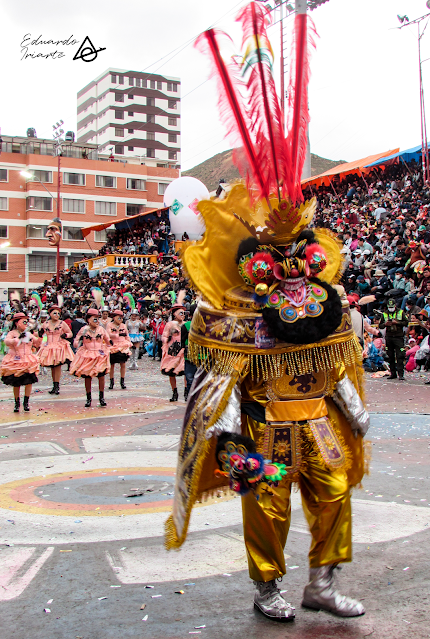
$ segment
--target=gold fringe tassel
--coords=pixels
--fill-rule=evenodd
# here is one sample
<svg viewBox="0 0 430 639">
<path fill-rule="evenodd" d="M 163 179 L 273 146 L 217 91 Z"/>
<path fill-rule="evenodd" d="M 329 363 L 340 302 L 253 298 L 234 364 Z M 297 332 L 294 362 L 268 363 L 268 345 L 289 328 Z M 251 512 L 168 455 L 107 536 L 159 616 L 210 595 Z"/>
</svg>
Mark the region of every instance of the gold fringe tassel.
<svg viewBox="0 0 430 639">
<path fill-rule="evenodd" d="M 219 374 L 224 374 L 228 375 L 233 373 L 241 359 L 246 358 L 247 362 L 243 375 L 250 373 L 252 378 L 267 381 L 274 378 L 281 378 L 284 374 L 293 375 L 301 375 L 313 372 L 328 371 L 334 368 L 336 364 L 343 362 L 348 365 L 361 363 L 361 350 L 356 339 L 352 338 L 344 342 L 325 345 L 312 344 L 302 347 L 298 346 L 295 350 L 272 354 L 247 354 L 203 346 L 190 339 L 188 347 L 188 358 L 198 366 L 203 366 L 207 371 L 211 370 Z M 358 375 L 362 375 L 361 369 Z"/>
</svg>

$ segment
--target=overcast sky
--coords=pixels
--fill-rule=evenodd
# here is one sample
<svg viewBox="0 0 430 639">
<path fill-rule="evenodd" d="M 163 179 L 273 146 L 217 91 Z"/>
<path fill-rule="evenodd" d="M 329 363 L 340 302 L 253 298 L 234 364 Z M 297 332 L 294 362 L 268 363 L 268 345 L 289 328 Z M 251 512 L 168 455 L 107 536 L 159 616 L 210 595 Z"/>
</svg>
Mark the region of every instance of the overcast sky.
<svg viewBox="0 0 430 639">
<path fill-rule="evenodd" d="M 8 135 L 25 135 L 27 127 L 34 126 L 39 137 L 52 137 L 52 123 L 62 118 L 66 129 L 76 130 L 76 92 L 110 66 L 181 77 L 182 86 L 182 166 L 185 170 L 229 147 L 224 140 L 224 130 L 218 119 L 214 82 L 208 80 L 208 62 L 192 46 L 193 38 L 212 24 L 235 36 L 239 33 L 233 18 L 246 1 L 224 0 L 166 0 L 159 2 L 152 0 L 76 0 L 67 3 L 50 0 L 3 0 L 0 48 L 2 79 L 0 110 L 1 133 Z M 319 35 L 311 66 L 312 72 L 310 91 L 311 129 L 311 151 L 326 158 L 351 160 L 399 146 L 404 149 L 420 143 L 418 52 L 416 25 L 398 30 L 397 14 L 407 14 L 410 20 L 429 12 L 423 0 L 331 0 L 311 14 Z M 26 34 L 56 40 L 72 37 L 81 42 L 88 35 L 97 48 L 105 47 L 94 62 L 72 61 L 78 46 L 30 46 L 28 51 L 46 53 L 58 49 L 66 55 L 60 59 L 22 59 L 21 42 Z M 430 105 L 430 60 L 423 64 L 424 87 Z M 422 40 L 422 59 L 430 58 L 430 25 Z M 268 31 L 277 56 L 279 48 L 279 25 L 274 25 Z"/>
</svg>

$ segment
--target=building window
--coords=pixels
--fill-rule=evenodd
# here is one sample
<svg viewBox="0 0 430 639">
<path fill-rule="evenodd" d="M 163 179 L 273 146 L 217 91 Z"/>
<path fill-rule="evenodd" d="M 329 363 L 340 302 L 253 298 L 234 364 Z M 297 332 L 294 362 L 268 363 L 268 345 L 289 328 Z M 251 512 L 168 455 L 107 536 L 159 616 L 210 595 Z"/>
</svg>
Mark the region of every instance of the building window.
<svg viewBox="0 0 430 639">
<path fill-rule="evenodd" d="M 7 254 L 0 254 L 0 271 L 6 271 L 8 270 L 7 265 Z"/>
<path fill-rule="evenodd" d="M 169 150 L 168 155 L 169 160 L 177 160 L 177 152 L 175 151 L 170 151 Z"/>
<path fill-rule="evenodd" d="M 26 235 L 27 239 L 45 239 L 47 227 L 46 225 L 38 224 L 36 225 L 27 225 L 26 230 Z"/>
<path fill-rule="evenodd" d="M 150 123 L 155 123 L 155 116 L 153 115 L 147 114 L 147 122 Z"/>
<path fill-rule="evenodd" d="M 94 240 L 95 242 L 106 243 L 107 241 L 107 236 L 106 229 L 102 229 L 104 230 L 94 232 Z"/>
<path fill-rule="evenodd" d="M 128 146 L 128 151 L 134 151 L 134 147 L 132 146 Z"/>
<path fill-rule="evenodd" d="M 105 215 L 116 216 L 116 202 L 104 202 L 96 201 L 95 204 L 95 214 L 100 215 Z"/>
<path fill-rule="evenodd" d="M 7 182 L 8 180 L 8 173 L 7 169 L 2 169 L 4 168 L 0 169 L 0 181 L 4 181 Z"/>
<path fill-rule="evenodd" d="M 96 186 L 99 187 L 112 188 L 116 188 L 116 177 L 110 176 L 100 175 L 96 175 Z"/>
<path fill-rule="evenodd" d="M 168 119 L 168 125 L 171 126 L 176 126 L 177 124 L 177 119 L 173 117 L 174 118 L 170 117 Z"/>
<path fill-rule="evenodd" d="M 168 108 L 171 109 L 177 109 L 177 101 L 175 100 L 168 100 Z"/>
<path fill-rule="evenodd" d="M 150 158 L 155 158 L 155 149 L 148 148 L 147 151 L 147 157 Z"/>
<path fill-rule="evenodd" d="M 0 197 L 0 210 L 8 211 L 8 198 L 6 197 Z"/>
<path fill-rule="evenodd" d="M 115 101 L 118 102 L 124 102 L 124 94 L 120 93 L 115 93 Z"/>
<path fill-rule="evenodd" d="M 129 117 L 133 117 L 134 116 L 134 112 L 132 111 L 128 111 L 128 115 Z"/>
<path fill-rule="evenodd" d="M 75 173 L 70 173 L 67 172 L 63 173 L 63 183 L 69 185 L 80 185 L 85 186 L 85 174 Z"/>
<path fill-rule="evenodd" d="M 128 129 L 128 134 L 134 134 L 134 129 Z"/>
<path fill-rule="evenodd" d="M 127 204 L 126 207 L 126 215 L 128 216 L 132 216 L 140 214 L 143 205 L 137 204 Z"/>
<path fill-rule="evenodd" d="M 127 189 L 140 190 L 146 190 L 146 181 L 141 179 L 137 179 L 127 178 Z"/>
<path fill-rule="evenodd" d="M 147 88 L 147 81 L 146 79 L 142 79 L 142 88 Z"/>
<path fill-rule="evenodd" d="M 67 226 L 63 226 L 63 238 L 64 240 L 75 241 L 83 241 L 84 239 L 81 228 Z"/>
<path fill-rule="evenodd" d="M 8 227 L 6 226 L 0 225 L 0 238 L 4 238 L 3 239 L 8 237 Z"/>
<path fill-rule="evenodd" d="M 111 74 L 111 82 L 112 84 L 116 84 L 117 82 L 117 75 L 115 74 Z"/>
<path fill-rule="evenodd" d="M 31 196 L 26 198 L 27 210 L 31 209 L 33 210 L 52 211 L 52 198 L 38 197 Z"/>
<path fill-rule="evenodd" d="M 138 78 L 136 78 L 136 87 L 140 87 L 141 85 L 141 80 Z"/>
<path fill-rule="evenodd" d="M 119 155 L 123 155 L 124 153 L 124 146 L 122 145 L 115 145 L 115 153 Z"/>
<path fill-rule="evenodd" d="M 161 81 L 157 81 L 157 89 L 161 91 L 162 89 L 162 83 Z"/>
<path fill-rule="evenodd" d="M 153 132 L 147 131 L 146 139 L 154 141 L 155 139 L 155 133 Z"/>
<path fill-rule="evenodd" d="M 124 119 L 124 112 L 119 110 L 115 110 L 115 119 Z"/>
<path fill-rule="evenodd" d="M 115 136 L 118 137 L 124 137 L 124 129 L 120 128 L 115 128 Z"/>
<path fill-rule="evenodd" d="M 129 80 L 129 86 L 134 86 L 134 78 L 130 77 L 128 78 Z"/>
<path fill-rule="evenodd" d="M 175 134 L 169 133 L 168 136 L 168 141 L 172 143 L 177 143 L 177 135 Z"/>
<path fill-rule="evenodd" d="M 155 89 L 156 87 L 156 82 L 153 80 L 151 80 L 150 83 L 150 87 L 151 89 Z"/>
<path fill-rule="evenodd" d="M 122 85 L 124 84 L 124 76 L 121 76 L 120 74 L 119 79 L 119 84 Z"/>
<path fill-rule="evenodd" d="M 76 213 L 85 213 L 85 202 L 84 200 L 64 198 L 62 200 L 62 208 L 63 212 Z"/>
<path fill-rule="evenodd" d="M 128 98 L 130 99 L 134 99 L 134 95 L 132 94 L 128 94 Z"/>
<path fill-rule="evenodd" d="M 176 92 L 177 92 L 178 89 L 176 88 L 178 87 L 177 83 L 167 83 L 167 91 Z"/>
<path fill-rule="evenodd" d="M 41 182 L 50 183 L 52 183 L 52 171 L 34 170 L 32 172 L 35 178 Z"/>
<path fill-rule="evenodd" d="M 158 195 L 164 195 L 166 190 L 169 185 L 168 183 L 158 183 Z"/>
<path fill-rule="evenodd" d="M 147 97 L 147 106 L 155 106 L 155 102 L 154 98 Z"/>
<path fill-rule="evenodd" d="M 48 273 L 54 273 L 56 270 L 56 256 L 38 255 L 28 255 L 28 262 L 29 272 Z"/>
</svg>

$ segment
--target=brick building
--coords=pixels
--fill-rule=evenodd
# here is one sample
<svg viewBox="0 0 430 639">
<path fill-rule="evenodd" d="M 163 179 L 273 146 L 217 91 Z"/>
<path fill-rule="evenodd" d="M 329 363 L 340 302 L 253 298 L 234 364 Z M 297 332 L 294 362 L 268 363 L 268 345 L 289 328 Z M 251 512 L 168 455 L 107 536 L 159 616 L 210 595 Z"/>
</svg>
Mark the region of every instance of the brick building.
<svg viewBox="0 0 430 639">
<path fill-rule="evenodd" d="M 56 201 L 57 193 L 58 159 L 53 156 L 53 141 L 34 138 L 3 136 L 2 150 L 0 156 L 0 302 L 6 300 L 10 290 L 28 291 L 42 284 L 44 280 L 52 278 L 56 271 L 56 249 L 49 246 L 45 236 L 47 225 L 57 214 Z M 81 232 L 82 228 L 140 213 L 150 209 L 163 207 L 163 193 L 170 182 L 179 176 L 179 169 L 149 166 L 131 158 L 112 162 L 98 154 L 96 145 L 71 143 L 63 146 L 60 171 L 61 191 L 60 217 L 63 224 L 63 237 L 60 248 L 60 268 L 67 268 L 83 257 L 98 251 L 106 241 L 106 231 L 92 232 L 84 239 Z M 32 174 L 31 178 L 20 175 L 22 171 Z"/>
</svg>

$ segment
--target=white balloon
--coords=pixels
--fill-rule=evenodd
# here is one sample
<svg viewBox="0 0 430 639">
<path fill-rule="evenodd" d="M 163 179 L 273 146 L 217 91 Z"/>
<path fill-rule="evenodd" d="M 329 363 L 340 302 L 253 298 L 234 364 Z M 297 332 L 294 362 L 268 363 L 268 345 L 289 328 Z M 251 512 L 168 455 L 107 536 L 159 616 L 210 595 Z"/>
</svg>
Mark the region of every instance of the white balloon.
<svg viewBox="0 0 430 639">
<path fill-rule="evenodd" d="M 205 185 L 197 179 L 189 176 L 184 176 L 177 179 L 170 183 L 165 192 L 164 197 L 164 206 L 170 207 L 169 215 L 171 230 L 177 240 L 181 239 L 184 232 L 187 232 L 190 239 L 199 239 L 205 231 L 205 225 L 202 217 L 195 207 L 198 202 L 205 199 L 209 199 L 209 192 Z"/>
</svg>

